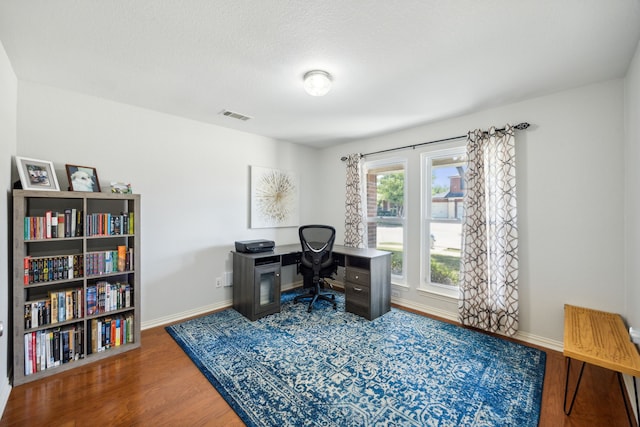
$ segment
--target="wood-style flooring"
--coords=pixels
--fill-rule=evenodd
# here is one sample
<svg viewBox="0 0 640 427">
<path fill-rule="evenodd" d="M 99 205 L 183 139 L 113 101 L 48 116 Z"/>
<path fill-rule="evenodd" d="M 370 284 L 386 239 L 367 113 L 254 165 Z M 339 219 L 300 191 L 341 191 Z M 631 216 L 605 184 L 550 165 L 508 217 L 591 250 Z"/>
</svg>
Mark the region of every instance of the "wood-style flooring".
<svg viewBox="0 0 640 427">
<path fill-rule="evenodd" d="M 0 426 L 230 426 L 244 426 L 242 422 L 221 396 L 161 326 L 142 331 L 142 344 L 141 348 L 98 362 L 13 388 L 0 422 Z M 561 353 L 541 348 L 547 352 L 547 360 L 539 426 L 544 427 L 566 426 L 613 427 L 629 425 L 616 376 L 613 372 L 587 365 L 571 417 L 563 414 L 563 399 L 565 375 L 565 360 Z"/>
</svg>

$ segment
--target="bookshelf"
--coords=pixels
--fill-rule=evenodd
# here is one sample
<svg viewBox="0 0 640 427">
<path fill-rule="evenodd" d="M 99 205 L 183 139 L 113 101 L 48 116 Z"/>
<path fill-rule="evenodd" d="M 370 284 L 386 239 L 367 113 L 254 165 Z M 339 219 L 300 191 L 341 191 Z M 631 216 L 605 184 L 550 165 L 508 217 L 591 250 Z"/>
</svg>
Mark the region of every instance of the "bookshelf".
<svg viewBox="0 0 640 427">
<path fill-rule="evenodd" d="M 13 385 L 16 386 L 131 350 L 140 346 L 140 195 L 62 191 L 58 192 L 22 190 L 13 190 Z"/>
</svg>

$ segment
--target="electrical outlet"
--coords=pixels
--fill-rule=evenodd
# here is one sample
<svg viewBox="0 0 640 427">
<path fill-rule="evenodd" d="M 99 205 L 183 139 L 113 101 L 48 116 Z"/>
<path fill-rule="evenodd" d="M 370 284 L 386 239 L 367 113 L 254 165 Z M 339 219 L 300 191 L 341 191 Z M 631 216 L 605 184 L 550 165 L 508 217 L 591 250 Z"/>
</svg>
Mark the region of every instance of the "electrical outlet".
<svg viewBox="0 0 640 427">
<path fill-rule="evenodd" d="M 392 297 L 397 298 L 399 297 L 399 292 L 397 291 L 392 291 L 391 294 Z"/>
<path fill-rule="evenodd" d="M 222 286 L 222 282 L 221 277 L 217 277 L 216 280 L 216 287 L 219 288 Z"/>
<path fill-rule="evenodd" d="M 630 327 L 629 330 L 630 336 L 632 341 L 636 344 L 640 344 L 640 330 Z"/>
</svg>

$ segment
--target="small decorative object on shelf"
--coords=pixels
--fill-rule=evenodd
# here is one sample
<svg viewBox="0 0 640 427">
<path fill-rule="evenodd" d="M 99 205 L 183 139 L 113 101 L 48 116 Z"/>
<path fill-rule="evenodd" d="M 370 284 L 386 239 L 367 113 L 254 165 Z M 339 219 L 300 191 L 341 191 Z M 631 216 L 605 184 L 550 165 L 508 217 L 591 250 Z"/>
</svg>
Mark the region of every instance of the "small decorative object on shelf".
<svg viewBox="0 0 640 427">
<path fill-rule="evenodd" d="M 139 226 L 140 195 L 130 194 L 115 194 L 92 192 L 14 190 L 13 257 L 13 385 L 19 385 L 136 348 L 140 346 L 140 287 L 139 264 L 140 259 Z"/>
<path fill-rule="evenodd" d="M 111 193 L 122 194 L 132 194 L 131 184 L 122 182 L 111 182 Z"/>
<path fill-rule="evenodd" d="M 100 187 L 96 169 L 92 167 L 72 165 L 68 164 L 65 165 L 71 191 L 100 192 Z"/>
</svg>

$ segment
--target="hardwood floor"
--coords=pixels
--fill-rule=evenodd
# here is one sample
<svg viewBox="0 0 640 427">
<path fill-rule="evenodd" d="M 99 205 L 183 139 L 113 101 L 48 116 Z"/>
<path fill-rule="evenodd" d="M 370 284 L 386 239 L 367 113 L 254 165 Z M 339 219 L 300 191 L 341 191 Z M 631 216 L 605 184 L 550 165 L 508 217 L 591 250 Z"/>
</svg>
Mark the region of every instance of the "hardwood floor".
<svg viewBox="0 0 640 427">
<path fill-rule="evenodd" d="M 109 359 L 13 388 L 0 422 L 0 426 L 164 426 L 244 426 L 242 422 L 215 389 L 161 326 L 142 331 L 142 348 Z M 540 427 L 571 426 L 629 426 L 616 376 L 613 372 L 587 365 L 572 415 L 565 416 L 562 409 L 565 374 L 565 360 L 560 352 L 542 349 L 547 352 L 547 358 L 540 423 Z M 577 377 L 577 367 L 573 379 Z"/>
</svg>

